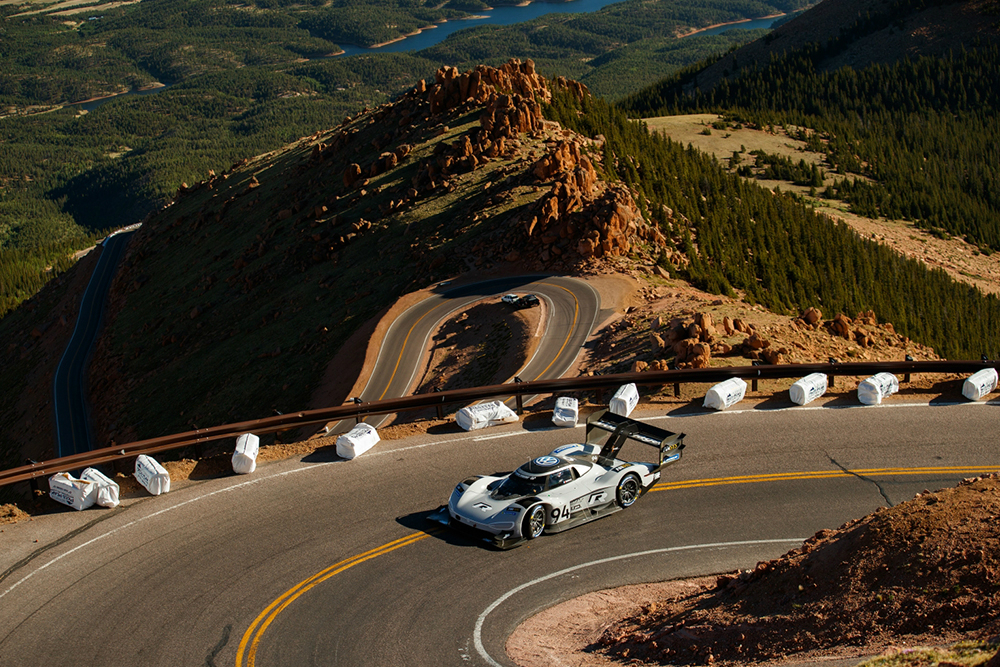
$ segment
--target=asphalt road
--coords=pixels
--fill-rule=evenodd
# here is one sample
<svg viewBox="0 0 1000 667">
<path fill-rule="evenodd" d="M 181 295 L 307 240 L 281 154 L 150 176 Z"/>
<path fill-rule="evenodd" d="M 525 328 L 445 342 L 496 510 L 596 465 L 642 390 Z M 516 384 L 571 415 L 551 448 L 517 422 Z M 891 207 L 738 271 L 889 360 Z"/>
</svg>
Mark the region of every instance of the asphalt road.
<svg viewBox="0 0 1000 667">
<path fill-rule="evenodd" d="M 129 231 L 110 235 L 102 245 L 99 258 L 83 296 L 72 336 L 61 358 L 53 379 L 53 394 L 56 428 L 56 458 L 92 450 L 93 446 L 85 388 L 86 370 L 95 340 L 101 324 L 108 293 L 119 261 L 133 233 Z"/>
<path fill-rule="evenodd" d="M 549 311 L 548 324 L 534 355 L 517 375 L 524 381 L 558 378 L 571 368 L 593 328 L 600 308 L 600 297 L 594 289 L 582 281 L 566 277 L 548 276 L 523 276 L 497 279 L 454 288 L 446 284 L 439 287 L 440 291 L 405 311 L 390 326 L 370 378 L 360 397 L 364 402 L 410 395 L 431 335 L 438 325 L 451 314 L 477 301 L 511 292 L 522 294 L 533 293 L 543 300 Z M 384 421 L 385 417 L 375 417 L 365 420 L 376 426 Z M 347 421 L 336 430 L 346 430 L 353 422 Z"/>
<path fill-rule="evenodd" d="M 582 437 L 582 429 L 553 429 L 543 420 L 464 434 L 451 427 L 419 438 L 385 442 L 352 462 L 321 454 L 263 465 L 251 476 L 208 480 L 113 511 L 95 509 L 6 526 L 0 536 L 0 664 L 5 665 L 234 665 L 511 665 L 502 646 L 516 624 L 537 611 L 585 592 L 622 584 L 731 571 L 779 555 L 814 533 L 972 475 L 1000 469 L 995 433 L 1000 404 L 914 405 L 891 401 L 880 407 L 820 407 L 707 413 L 691 408 L 643 416 L 663 428 L 688 433 L 684 458 L 666 471 L 658 487 L 628 510 L 504 553 L 446 531 L 429 529 L 424 516 L 444 502 L 456 482 L 471 474 L 508 470 L 556 446 Z"/>
</svg>

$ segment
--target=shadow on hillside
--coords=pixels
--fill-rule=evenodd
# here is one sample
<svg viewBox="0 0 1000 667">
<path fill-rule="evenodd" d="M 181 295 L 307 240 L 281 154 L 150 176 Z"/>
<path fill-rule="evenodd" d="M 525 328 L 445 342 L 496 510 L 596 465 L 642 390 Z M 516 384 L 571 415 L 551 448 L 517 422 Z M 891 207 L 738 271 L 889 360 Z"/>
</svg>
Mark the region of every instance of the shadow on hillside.
<svg viewBox="0 0 1000 667">
<path fill-rule="evenodd" d="M 498 278 L 479 282 L 468 285 L 456 286 L 450 281 L 444 281 L 435 286 L 432 291 L 436 294 L 440 294 L 448 298 L 460 298 L 470 296 L 480 296 L 484 297 L 497 295 L 498 292 L 513 291 L 526 285 L 547 277 L 552 274 L 536 274 L 511 277 Z"/>
</svg>

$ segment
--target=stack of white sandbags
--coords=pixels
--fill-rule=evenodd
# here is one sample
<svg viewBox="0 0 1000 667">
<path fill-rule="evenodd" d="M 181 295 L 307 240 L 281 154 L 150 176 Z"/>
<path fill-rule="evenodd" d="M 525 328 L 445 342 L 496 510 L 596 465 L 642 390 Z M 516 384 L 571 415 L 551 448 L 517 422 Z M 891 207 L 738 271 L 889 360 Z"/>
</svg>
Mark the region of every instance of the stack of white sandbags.
<svg viewBox="0 0 1000 667">
<path fill-rule="evenodd" d="M 119 485 L 95 468 L 86 468 L 81 475 L 81 479 L 95 483 L 97 486 L 97 492 L 96 503 L 102 507 L 113 508 L 120 503 L 119 499 L 120 491 Z"/>
<path fill-rule="evenodd" d="M 637 388 L 634 383 L 629 383 L 621 386 L 613 396 L 609 404 L 609 412 L 621 416 L 628 417 L 637 405 L 639 400 L 639 396 Z"/>
<path fill-rule="evenodd" d="M 98 484 L 88 480 L 74 478 L 68 473 L 62 472 L 56 474 L 49 478 L 50 496 L 53 500 L 69 506 L 77 510 L 83 510 L 93 505 L 97 501 Z"/>
<path fill-rule="evenodd" d="M 560 397 L 556 399 L 552 417 L 552 421 L 555 426 L 572 428 L 576 426 L 579 414 L 578 399 L 569 397 Z"/>
<path fill-rule="evenodd" d="M 138 482 L 153 495 L 158 495 L 169 492 L 170 488 L 170 479 L 168 471 L 152 457 L 145 455 L 139 455 L 136 460 L 134 475 Z"/>
<path fill-rule="evenodd" d="M 380 441 L 380 437 L 375 428 L 367 423 L 360 422 L 348 432 L 338 437 L 336 444 L 336 449 L 338 456 L 350 460 L 364 453 L 372 448 Z"/>
<path fill-rule="evenodd" d="M 975 373 L 964 381 L 962 393 L 969 400 L 976 401 L 981 400 L 994 391 L 998 384 L 998 374 L 996 369 L 992 368 L 985 368 Z"/>
<path fill-rule="evenodd" d="M 805 405 L 823 395 L 826 391 L 828 387 L 828 379 L 826 374 L 817 372 L 806 376 L 795 382 L 790 388 L 789 393 L 791 401 L 798 405 Z"/>
<path fill-rule="evenodd" d="M 237 474 L 249 474 L 255 471 L 256 465 L 256 461 L 259 451 L 259 437 L 251 433 L 246 433 L 238 437 L 232 459 L 232 463 L 233 471 Z"/>
<path fill-rule="evenodd" d="M 899 391 L 898 380 L 895 375 L 887 372 L 883 372 L 870 377 L 859 384 L 857 392 L 859 401 L 866 405 L 877 405 L 881 403 L 883 399 Z"/>
<path fill-rule="evenodd" d="M 724 410 L 742 400 L 745 396 L 747 383 L 740 378 L 731 378 L 713 386 L 707 393 L 703 402 L 703 407 L 718 410 Z"/>
<path fill-rule="evenodd" d="M 456 423 L 463 429 L 467 431 L 475 430 L 497 425 L 518 422 L 517 414 L 500 400 L 490 402 L 483 403 L 463 408 L 456 413 Z"/>
</svg>

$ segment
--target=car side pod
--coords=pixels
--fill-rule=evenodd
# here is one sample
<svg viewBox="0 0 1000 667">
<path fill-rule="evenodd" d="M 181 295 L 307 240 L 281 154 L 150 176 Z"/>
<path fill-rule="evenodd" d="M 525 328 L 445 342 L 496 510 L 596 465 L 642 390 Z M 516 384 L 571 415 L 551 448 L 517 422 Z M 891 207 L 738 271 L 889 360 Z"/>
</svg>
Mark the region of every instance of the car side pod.
<svg viewBox="0 0 1000 667">
<path fill-rule="evenodd" d="M 442 505 L 426 516 L 426 520 L 432 522 L 437 523 L 446 527 L 451 526 L 451 518 L 446 505 Z"/>
<path fill-rule="evenodd" d="M 503 550 L 512 549 L 527 541 L 525 538 L 516 536 L 510 533 L 504 533 L 497 535 L 486 535 L 482 532 L 453 520 L 449 514 L 447 505 L 442 505 L 425 517 L 427 521 L 444 526 L 465 535 L 480 538 L 485 542 Z"/>
<path fill-rule="evenodd" d="M 505 533 L 490 537 L 484 537 L 483 539 L 501 550 L 507 550 L 512 549 L 526 542 L 527 538 L 513 536 L 509 533 Z"/>
</svg>

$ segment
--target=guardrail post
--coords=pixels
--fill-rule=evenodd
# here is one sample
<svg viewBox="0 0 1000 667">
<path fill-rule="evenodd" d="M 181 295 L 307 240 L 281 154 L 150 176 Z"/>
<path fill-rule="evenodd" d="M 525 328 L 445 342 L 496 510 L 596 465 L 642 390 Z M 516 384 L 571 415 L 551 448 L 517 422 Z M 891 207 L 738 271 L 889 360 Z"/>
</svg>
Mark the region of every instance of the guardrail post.
<svg viewBox="0 0 1000 667">
<path fill-rule="evenodd" d="M 910 372 L 906 372 L 904 376 L 904 380 L 903 381 L 908 384 L 911 380 L 911 376 Z M 906 356 L 905 354 L 905 360 L 908 361 L 913 361 L 914 359 L 911 355 L 907 354 Z"/>
<path fill-rule="evenodd" d="M 435 406 L 436 408 L 436 415 L 439 420 L 443 420 L 444 418 L 443 404 L 439 404 Z M 435 393 L 440 393 L 441 389 L 435 386 L 432 391 Z"/>
<path fill-rule="evenodd" d="M 354 397 L 352 400 L 354 404 L 360 406 L 363 402 L 361 398 L 359 397 Z M 361 419 L 362 419 L 360 415 L 356 415 L 356 425 L 360 423 Z"/>
<path fill-rule="evenodd" d="M 681 394 L 681 383 L 675 381 L 674 386 L 674 396 L 675 398 L 679 398 Z"/>
<path fill-rule="evenodd" d="M 523 414 L 523 396 L 519 393 L 515 395 L 516 407 L 516 414 L 521 415 Z M 515 384 L 519 384 L 523 382 L 519 377 L 515 376 L 514 381 Z"/>
<path fill-rule="evenodd" d="M 38 483 L 37 478 L 33 477 L 28 480 L 33 496 L 39 492 L 39 487 Z M 27 457 L 25 464 L 33 466 L 37 464 L 37 461 Z"/>
</svg>

